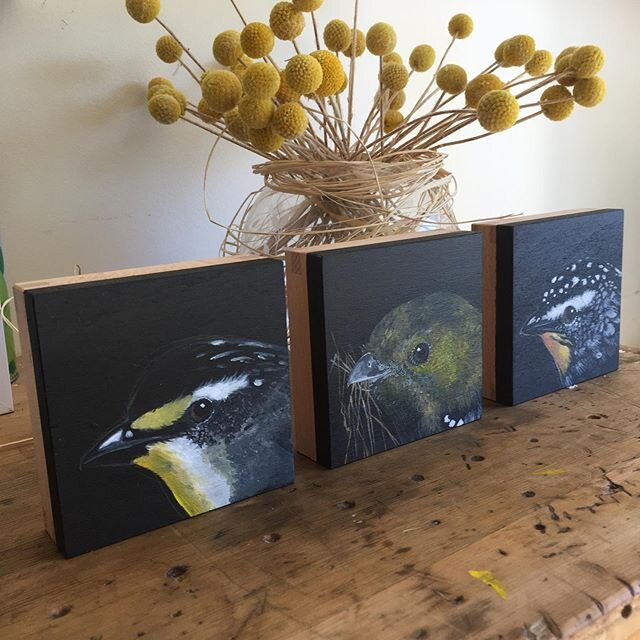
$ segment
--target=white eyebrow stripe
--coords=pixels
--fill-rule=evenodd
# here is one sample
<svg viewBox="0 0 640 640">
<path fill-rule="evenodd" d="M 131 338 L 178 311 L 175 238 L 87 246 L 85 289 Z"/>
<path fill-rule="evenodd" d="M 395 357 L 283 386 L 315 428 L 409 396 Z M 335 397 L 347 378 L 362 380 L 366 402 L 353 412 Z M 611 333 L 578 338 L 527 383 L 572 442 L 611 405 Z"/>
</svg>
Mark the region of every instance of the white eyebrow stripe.
<svg viewBox="0 0 640 640">
<path fill-rule="evenodd" d="M 547 312 L 543 317 L 548 320 L 554 320 L 560 318 L 567 307 L 572 306 L 578 311 L 579 311 L 588 305 L 594 299 L 596 292 L 592 290 L 587 290 L 582 293 L 554 306 L 550 309 Z"/>
<path fill-rule="evenodd" d="M 195 390 L 193 394 L 193 399 L 196 400 L 206 398 L 212 401 L 220 401 L 225 400 L 235 393 L 249 386 L 249 379 L 247 375 L 232 377 L 227 377 L 215 382 L 204 385 Z"/>
</svg>

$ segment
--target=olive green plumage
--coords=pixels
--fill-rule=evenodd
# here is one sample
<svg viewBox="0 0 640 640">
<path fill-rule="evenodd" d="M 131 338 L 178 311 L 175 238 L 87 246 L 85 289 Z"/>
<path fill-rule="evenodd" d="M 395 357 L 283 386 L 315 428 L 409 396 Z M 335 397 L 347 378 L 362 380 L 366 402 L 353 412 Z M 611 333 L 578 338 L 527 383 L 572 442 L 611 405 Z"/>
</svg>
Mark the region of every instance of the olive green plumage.
<svg viewBox="0 0 640 640">
<path fill-rule="evenodd" d="M 481 412 L 481 352 L 482 336 L 481 315 L 475 307 L 458 295 L 440 292 L 427 295 L 408 301 L 389 312 L 375 327 L 366 346 L 367 352 L 352 369 L 349 379 L 350 384 L 370 384 L 386 423 L 392 423 L 400 440 L 408 441 L 477 419 Z"/>
</svg>

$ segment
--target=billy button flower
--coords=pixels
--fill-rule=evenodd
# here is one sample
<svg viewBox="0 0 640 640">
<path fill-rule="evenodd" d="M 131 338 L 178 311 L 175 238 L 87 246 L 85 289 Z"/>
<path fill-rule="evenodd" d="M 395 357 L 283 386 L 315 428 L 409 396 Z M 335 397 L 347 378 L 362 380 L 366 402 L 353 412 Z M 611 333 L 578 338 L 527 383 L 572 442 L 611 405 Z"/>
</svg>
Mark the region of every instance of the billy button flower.
<svg viewBox="0 0 640 640">
<path fill-rule="evenodd" d="M 176 39 L 169 35 L 166 35 L 159 38 L 156 43 L 156 54 L 160 60 L 168 64 L 174 63 L 178 61 L 183 53 L 183 49 Z"/>
<path fill-rule="evenodd" d="M 464 91 L 467 84 L 467 75 L 465 70 L 457 64 L 448 64 L 441 68 L 436 75 L 436 83 L 439 88 L 446 93 L 456 95 Z"/>
<path fill-rule="evenodd" d="M 181 108 L 181 116 L 185 113 L 187 105 L 187 100 L 184 94 L 173 87 L 173 85 L 157 85 L 149 91 L 150 96 L 149 100 L 158 95 L 169 95 L 177 101 Z"/>
<path fill-rule="evenodd" d="M 573 96 L 577 104 L 583 107 L 594 107 L 602 102 L 606 94 L 606 84 L 599 76 L 582 78 L 577 81 L 573 89 Z"/>
<path fill-rule="evenodd" d="M 435 51 L 429 44 L 423 44 L 415 47 L 410 55 L 409 62 L 410 66 L 414 71 L 422 73 L 427 71 L 434 65 L 436 56 Z"/>
<path fill-rule="evenodd" d="M 322 83 L 323 79 L 323 70 L 321 64 L 314 57 L 304 54 L 298 54 L 290 59 L 285 68 L 285 78 L 290 88 L 301 95 L 307 95 L 315 92 Z"/>
<path fill-rule="evenodd" d="M 529 35 L 522 34 L 513 37 L 506 41 L 503 51 L 503 58 L 504 66 L 523 66 L 532 58 L 536 50 L 535 45 L 535 40 Z"/>
<path fill-rule="evenodd" d="M 604 65 L 605 59 L 603 51 L 598 46 L 592 45 L 587 45 L 578 48 L 572 55 L 572 61 L 571 66 L 577 78 L 589 78 L 595 76 L 601 70 Z"/>
<path fill-rule="evenodd" d="M 202 93 L 203 97 L 212 109 L 219 112 L 225 113 L 237 106 L 242 95 L 242 86 L 239 79 L 231 71 L 223 70 L 215 70 L 207 72 L 204 77 L 201 83 Z"/>
<path fill-rule="evenodd" d="M 308 126 L 308 117 L 304 108 L 298 102 L 292 102 L 283 104 L 277 108 L 273 117 L 271 124 L 274 130 L 285 139 L 294 139 L 304 134 Z"/>
<path fill-rule="evenodd" d="M 162 124 L 171 124 L 176 122 L 180 119 L 182 112 L 179 102 L 172 96 L 168 94 L 159 94 L 152 97 L 148 103 L 148 110 L 151 116 L 158 122 Z"/>
<path fill-rule="evenodd" d="M 256 149 L 265 153 L 271 153 L 276 151 L 281 148 L 284 142 L 284 138 L 279 134 L 270 126 L 263 129 L 250 129 L 249 134 L 249 140 Z"/>
<path fill-rule="evenodd" d="M 564 86 L 573 86 L 578 79 L 572 69 L 573 53 L 569 53 L 557 58 L 554 67 L 554 71 L 559 74 L 564 74 L 557 79 L 558 83 Z"/>
<path fill-rule="evenodd" d="M 161 77 L 156 77 L 149 80 L 148 86 L 147 99 L 150 99 L 152 96 L 156 87 L 163 86 L 168 86 L 172 87 L 173 85 L 171 81 L 165 78 Z"/>
<path fill-rule="evenodd" d="M 322 82 L 314 92 L 321 98 L 337 94 L 342 87 L 345 80 L 346 75 L 341 63 L 336 55 L 328 51 L 319 50 L 309 54 L 320 64 L 322 71 Z"/>
<path fill-rule="evenodd" d="M 383 64 L 393 63 L 404 64 L 403 61 L 402 56 L 398 53 L 394 51 L 382 57 Z"/>
<path fill-rule="evenodd" d="M 356 39 L 355 56 L 358 57 L 362 56 L 366 49 L 366 41 L 364 33 L 361 30 L 357 29 L 356 34 Z M 341 52 L 348 57 L 352 57 L 353 41 L 353 29 L 351 29 L 349 43 L 347 47 Z"/>
<path fill-rule="evenodd" d="M 292 102 L 299 102 L 301 95 L 293 90 L 289 85 L 286 79 L 284 70 L 280 70 L 280 86 L 278 91 L 276 95 L 276 100 L 281 104 Z"/>
<path fill-rule="evenodd" d="M 392 99 L 389 105 L 389 110 L 398 110 L 402 108 L 406 102 L 406 95 L 404 91 L 399 91 Z"/>
<path fill-rule="evenodd" d="M 338 19 L 333 19 L 326 24 L 323 34 L 323 38 L 325 45 L 329 51 L 336 52 L 340 52 L 348 48 L 352 43 L 352 30 L 346 22 Z"/>
<path fill-rule="evenodd" d="M 274 97 L 277 93 L 280 86 L 280 75 L 278 71 L 272 64 L 264 62 L 257 62 L 250 65 L 246 70 L 242 78 L 243 90 L 250 96 L 257 99 L 268 99 Z"/>
<path fill-rule="evenodd" d="M 312 12 L 317 10 L 323 5 L 323 0 L 292 0 L 293 5 L 298 11 L 305 12 Z"/>
<path fill-rule="evenodd" d="M 251 129 L 262 129 L 268 126 L 276 109 L 273 103 L 270 99 L 259 99 L 246 95 L 241 98 L 238 107 L 238 113 L 242 121 Z"/>
<path fill-rule="evenodd" d="M 270 27 L 264 23 L 258 22 L 253 22 L 246 25 L 241 33 L 240 42 L 243 52 L 252 58 L 259 59 L 268 56 L 274 48 L 275 42 L 275 37 Z"/>
<path fill-rule="evenodd" d="M 239 111 L 237 107 L 223 114 L 225 125 L 229 133 L 235 138 L 240 141 L 249 141 L 249 128 L 242 120 L 239 115 Z"/>
<path fill-rule="evenodd" d="M 130 16 L 136 21 L 140 23 L 148 23 L 154 20 L 158 15 L 160 11 L 160 0 L 126 0 L 126 9 Z"/>
<path fill-rule="evenodd" d="M 508 129 L 514 125 L 518 118 L 519 112 L 519 107 L 517 99 L 510 93 L 505 90 L 494 90 L 487 93 L 481 98 L 477 108 L 478 121 L 483 128 L 490 132 L 499 132 Z"/>
<path fill-rule="evenodd" d="M 545 90 L 541 95 L 540 104 L 542 112 L 549 120 L 556 121 L 562 121 L 569 117 L 573 111 L 574 107 L 574 101 L 570 91 L 566 87 L 559 85 L 553 85 Z"/>
<path fill-rule="evenodd" d="M 392 52 L 395 48 L 397 43 L 397 36 L 392 26 L 386 23 L 380 22 L 373 25 L 368 31 L 366 37 L 366 44 L 367 48 L 373 55 L 381 57 Z"/>
<path fill-rule="evenodd" d="M 465 90 L 465 95 L 468 106 L 476 109 L 481 98 L 488 92 L 502 89 L 504 85 L 502 81 L 496 75 L 487 73 L 488 74 L 482 74 L 472 79 L 468 84 Z"/>
<path fill-rule="evenodd" d="M 219 113 L 210 108 L 210 107 L 203 97 L 199 102 L 197 108 L 198 112 L 210 119 L 217 120 L 223 115 Z"/>
<path fill-rule="evenodd" d="M 409 73 L 404 65 L 393 62 L 385 65 L 384 66 L 380 75 L 380 80 L 383 86 L 393 92 L 402 90 L 408 85 Z"/>
<path fill-rule="evenodd" d="M 383 129 L 384 127 L 384 133 L 390 133 L 394 130 L 401 125 L 405 118 L 403 114 L 399 110 L 391 109 L 385 113 L 384 118 Z"/>
<path fill-rule="evenodd" d="M 278 2 L 271 10 L 269 24 L 274 34 L 278 39 L 287 41 L 293 40 L 299 36 L 303 31 L 305 26 L 305 21 L 303 13 L 297 9 L 291 2 Z"/>
<path fill-rule="evenodd" d="M 531 77 L 538 77 L 546 74 L 553 64 L 553 56 L 550 51 L 542 49 L 535 51 L 533 56 L 525 65 L 525 70 Z"/>
<path fill-rule="evenodd" d="M 244 54 L 240 42 L 240 32 L 233 30 L 226 30 L 217 35 L 213 42 L 212 49 L 213 55 L 216 61 L 223 66 L 230 67 L 236 64 L 238 59 Z"/>
<path fill-rule="evenodd" d="M 505 65 L 504 58 L 504 49 L 506 45 L 508 40 L 503 40 L 496 48 L 494 54 L 494 59 L 499 65 L 505 67 L 510 65 Z"/>
<path fill-rule="evenodd" d="M 448 23 L 448 31 L 453 38 L 460 39 L 465 39 L 472 34 L 474 25 L 472 18 L 466 14 L 461 13 L 453 16 Z"/>
</svg>

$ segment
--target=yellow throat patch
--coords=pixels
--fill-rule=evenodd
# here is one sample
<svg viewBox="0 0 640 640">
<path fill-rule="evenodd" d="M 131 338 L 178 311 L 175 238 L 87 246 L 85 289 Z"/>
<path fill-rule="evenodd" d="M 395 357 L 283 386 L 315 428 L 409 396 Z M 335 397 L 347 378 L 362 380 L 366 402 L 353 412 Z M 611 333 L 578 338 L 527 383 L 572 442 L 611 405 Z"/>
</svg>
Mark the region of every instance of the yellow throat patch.
<svg viewBox="0 0 640 640">
<path fill-rule="evenodd" d="M 167 443 L 157 443 L 149 448 L 148 454 L 137 458 L 132 462 L 138 466 L 154 473 L 166 484 L 176 500 L 190 517 L 212 510 L 219 505 L 215 505 L 202 490 L 195 485 L 185 464 L 176 454 Z"/>
<path fill-rule="evenodd" d="M 569 347 L 563 343 L 564 339 L 561 335 L 555 332 L 547 332 L 540 335 L 545 346 L 551 355 L 558 369 L 562 375 L 566 374 L 571 360 L 571 352 Z"/>
</svg>

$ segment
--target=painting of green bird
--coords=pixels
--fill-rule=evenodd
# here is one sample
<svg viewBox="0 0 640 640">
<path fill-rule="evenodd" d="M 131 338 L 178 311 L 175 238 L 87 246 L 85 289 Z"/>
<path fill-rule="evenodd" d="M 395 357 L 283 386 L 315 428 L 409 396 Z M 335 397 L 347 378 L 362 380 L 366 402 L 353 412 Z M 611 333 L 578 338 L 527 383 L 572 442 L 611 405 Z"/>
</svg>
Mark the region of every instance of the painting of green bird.
<svg viewBox="0 0 640 640">
<path fill-rule="evenodd" d="M 353 432 L 347 440 L 346 460 L 360 456 L 364 447 L 370 454 L 477 420 L 482 414 L 482 324 L 480 311 L 461 296 L 448 292 L 434 292 L 404 302 L 387 313 L 375 326 L 361 356 L 345 374 L 345 428 Z M 366 425 L 359 434 L 357 425 Z"/>
</svg>

